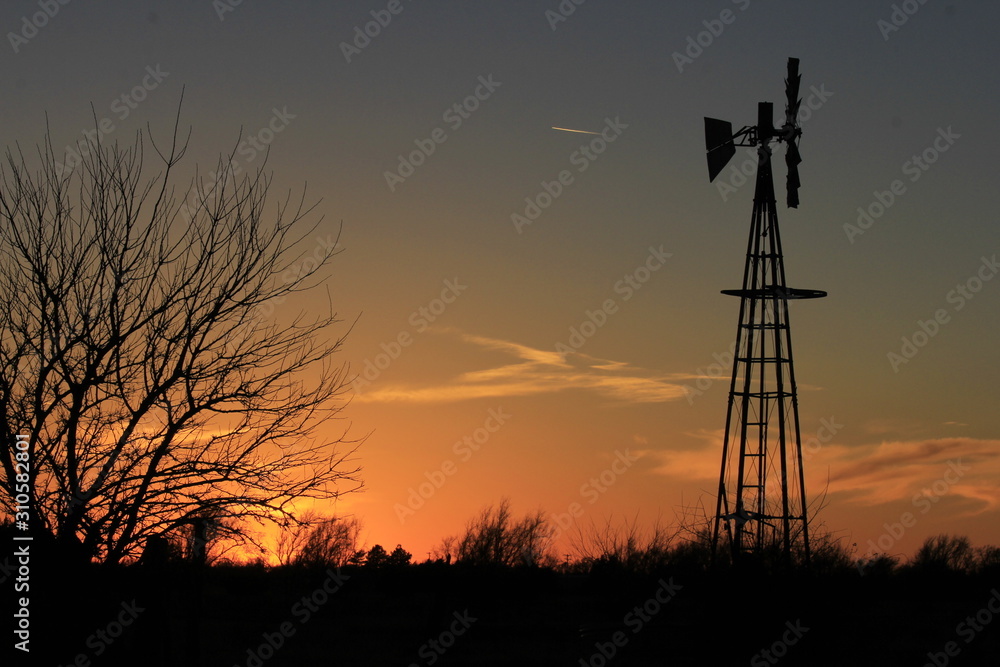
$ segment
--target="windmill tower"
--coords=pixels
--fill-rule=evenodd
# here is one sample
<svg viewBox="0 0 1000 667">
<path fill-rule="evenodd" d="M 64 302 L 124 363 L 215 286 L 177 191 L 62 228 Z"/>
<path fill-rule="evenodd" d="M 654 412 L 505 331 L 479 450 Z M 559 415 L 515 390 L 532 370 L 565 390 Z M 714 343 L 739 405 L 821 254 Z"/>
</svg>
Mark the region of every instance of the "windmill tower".
<svg viewBox="0 0 1000 667">
<path fill-rule="evenodd" d="M 788 288 L 786 284 L 772 173 L 772 144 L 784 142 L 787 171 L 787 206 L 798 207 L 800 129 L 798 125 L 799 87 L 798 59 L 789 58 L 786 94 L 785 124 L 774 128 L 772 103 L 759 102 L 757 123 L 733 133 L 731 123 L 705 117 L 706 141 L 710 180 L 715 179 L 735 153 L 735 146 L 749 146 L 757 148 L 758 168 L 742 289 L 722 291 L 741 299 L 712 540 L 714 557 L 722 532 L 731 550 L 734 562 L 746 555 L 776 549 L 788 560 L 794 547 L 801 547 L 805 562 L 809 562 L 808 520 L 788 308 L 788 300 L 824 297 L 825 291 Z"/>
</svg>

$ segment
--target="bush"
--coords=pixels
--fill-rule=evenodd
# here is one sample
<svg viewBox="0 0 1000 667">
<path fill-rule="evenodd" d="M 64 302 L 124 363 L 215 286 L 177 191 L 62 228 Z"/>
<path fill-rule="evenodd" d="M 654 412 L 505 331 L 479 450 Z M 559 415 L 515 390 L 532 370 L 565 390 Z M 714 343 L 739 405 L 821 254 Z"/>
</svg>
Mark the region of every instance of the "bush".
<svg viewBox="0 0 1000 667">
<path fill-rule="evenodd" d="M 943 534 L 929 537 L 917 551 L 911 563 L 914 569 L 937 573 L 942 572 L 969 573 L 974 570 L 977 562 L 977 555 L 968 538 L 964 536 L 951 536 Z"/>
</svg>

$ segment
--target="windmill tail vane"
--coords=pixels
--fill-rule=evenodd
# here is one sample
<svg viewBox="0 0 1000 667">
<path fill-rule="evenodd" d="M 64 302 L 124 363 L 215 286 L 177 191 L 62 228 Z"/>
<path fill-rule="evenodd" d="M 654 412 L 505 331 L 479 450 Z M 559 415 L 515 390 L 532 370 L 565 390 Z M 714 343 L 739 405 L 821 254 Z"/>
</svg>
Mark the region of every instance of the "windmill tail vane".
<svg viewBox="0 0 1000 667">
<path fill-rule="evenodd" d="M 785 143 L 786 204 L 793 209 L 799 206 L 800 129 L 798 122 L 800 77 L 797 58 L 789 58 L 785 89 L 786 97 L 784 124 L 775 128 L 771 102 L 759 102 L 756 123 L 734 132 L 731 122 L 705 117 L 706 151 L 710 181 L 714 180 L 735 154 L 736 146 L 756 147 L 759 160 L 742 288 L 722 292 L 741 299 L 712 540 L 713 558 L 721 537 L 727 539 L 734 561 L 775 548 L 787 562 L 798 553 L 807 564 L 809 559 L 808 518 L 788 308 L 789 300 L 819 298 L 827 295 L 821 290 L 790 288 L 786 284 L 772 173 L 772 143 Z"/>
</svg>

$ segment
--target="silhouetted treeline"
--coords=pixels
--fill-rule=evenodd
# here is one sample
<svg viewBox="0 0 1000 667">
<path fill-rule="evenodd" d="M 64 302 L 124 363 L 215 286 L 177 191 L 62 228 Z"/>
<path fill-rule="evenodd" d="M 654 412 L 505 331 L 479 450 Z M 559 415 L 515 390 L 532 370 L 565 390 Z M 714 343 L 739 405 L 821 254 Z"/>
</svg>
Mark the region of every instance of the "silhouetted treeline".
<svg viewBox="0 0 1000 667">
<path fill-rule="evenodd" d="M 812 569 L 780 569 L 763 558 L 709 569 L 697 544 L 682 541 L 643 557 L 644 541 L 611 541 L 610 553 L 588 560 L 504 565 L 432 558 L 420 563 L 381 560 L 392 553 L 372 547 L 361 562 L 335 566 L 316 562 L 279 566 L 220 564 L 199 566 L 184 560 L 126 565 L 94 564 L 45 573 L 61 586 L 39 597 L 38 647 L 52 650 L 50 665 L 209 665 L 255 667 L 319 665 L 614 665 L 713 665 L 760 664 L 803 665 L 922 665 L 949 646 L 960 653 L 947 664 L 990 664 L 999 649 L 997 626 L 981 623 L 1000 603 L 1000 576 L 995 548 L 974 549 L 964 537 L 931 537 L 908 562 L 861 570 L 846 549 L 817 549 Z"/>
</svg>

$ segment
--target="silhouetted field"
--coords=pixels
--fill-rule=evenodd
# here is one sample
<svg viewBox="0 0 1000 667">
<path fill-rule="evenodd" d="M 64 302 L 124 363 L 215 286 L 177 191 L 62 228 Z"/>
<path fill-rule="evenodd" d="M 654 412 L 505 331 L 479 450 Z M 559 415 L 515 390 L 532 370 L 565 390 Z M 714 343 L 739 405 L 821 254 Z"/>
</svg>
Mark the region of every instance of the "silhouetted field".
<svg viewBox="0 0 1000 667">
<path fill-rule="evenodd" d="M 262 569 L 253 567 L 167 568 L 85 566 L 46 573 L 48 589 L 61 591 L 34 608 L 33 654 L 52 653 L 38 664 L 247 667 L 367 665 L 926 665 L 938 654 L 938 665 L 997 665 L 1000 654 L 1000 618 L 974 631 L 963 619 L 998 615 L 988 608 L 1000 609 L 997 577 L 984 575 L 931 575 L 906 570 L 889 576 L 848 572 L 825 576 L 667 571 L 646 577 L 612 571 L 573 576 L 540 569 L 474 569 L 430 563 L 391 571 Z"/>
</svg>

